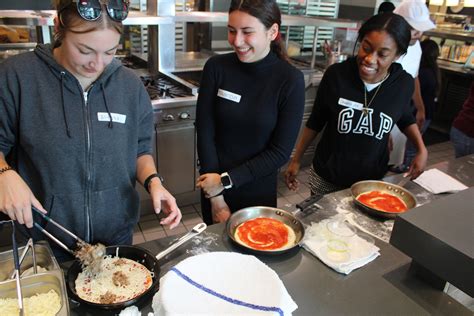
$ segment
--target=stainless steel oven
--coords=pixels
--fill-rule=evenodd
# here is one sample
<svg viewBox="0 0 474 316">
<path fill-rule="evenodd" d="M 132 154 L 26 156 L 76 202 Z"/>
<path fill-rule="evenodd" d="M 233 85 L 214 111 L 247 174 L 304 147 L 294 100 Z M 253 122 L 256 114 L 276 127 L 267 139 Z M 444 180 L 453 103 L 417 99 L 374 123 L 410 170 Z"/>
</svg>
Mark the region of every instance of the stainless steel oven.
<svg viewBox="0 0 474 316">
<path fill-rule="evenodd" d="M 154 111 L 154 121 L 155 125 L 153 137 L 154 157 L 158 170 L 164 179 L 164 185 L 176 199 L 179 205 L 185 205 L 199 202 L 199 192 L 195 187 L 197 175 L 197 164 L 195 122 L 195 114 L 196 98 L 190 89 L 173 79 L 162 74 L 155 76 L 143 76 L 142 79 L 151 98 Z M 142 187 L 138 186 L 141 203 L 141 214 L 154 212 L 149 194 L 144 191 Z"/>
<path fill-rule="evenodd" d="M 165 180 L 166 187 L 172 194 L 177 195 L 189 192 L 194 191 L 195 187 L 196 161 L 196 136 L 194 124 L 195 120 L 195 106 L 181 106 L 183 107 L 172 108 L 159 110 L 155 112 L 156 154 L 156 162 L 160 173 Z"/>
</svg>

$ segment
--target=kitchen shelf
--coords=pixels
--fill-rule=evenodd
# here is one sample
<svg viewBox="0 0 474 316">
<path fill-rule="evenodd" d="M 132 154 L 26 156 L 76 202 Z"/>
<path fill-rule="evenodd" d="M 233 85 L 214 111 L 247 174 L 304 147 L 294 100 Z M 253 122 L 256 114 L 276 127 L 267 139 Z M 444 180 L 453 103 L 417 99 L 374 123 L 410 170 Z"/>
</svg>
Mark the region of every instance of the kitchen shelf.
<svg viewBox="0 0 474 316">
<path fill-rule="evenodd" d="M 54 18 L 56 14 L 56 10 L 43 10 L 39 11 L 25 10 L 0 10 L 0 23 L 7 25 L 17 25 L 40 26 L 54 26 Z M 130 11 L 127 19 L 123 21 L 123 25 L 150 25 L 171 24 L 175 20 L 170 16 L 157 16 L 147 15 L 146 13 L 137 11 Z"/>
<path fill-rule="evenodd" d="M 474 42 L 474 32 L 469 32 L 460 30 L 442 29 L 434 29 L 436 30 L 427 31 L 423 33 L 423 35 L 428 36 L 454 40 L 459 41 L 470 42 Z"/>
<path fill-rule="evenodd" d="M 282 26 L 314 26 L 318 27 L 322 26 L 327 27 L 354 28 L 358 27 L 358 23 L 357 21 L 342 19 L 325 18 L 317 17 L 288 15 L 282 14 Z M 192 12 L 176 12 L 176 15 L 174 19 L 177 22 L 190 22 L 227 23 L 228 17 L 228 12 L 210 12 L 194 11 Z"/>
<path fill-rule="evenodd" d="M 142 12 L 134 11 L 130 11 L 129 16 L 123 22 L 124 25 L 151 25 L 170 24 L 174 22 L 199 22 L 222 23 L 227 23 L 228 13 L 224 12 L 203 12 L 199 11 L 187 12 L 176 12 L 176 16 L 152 16 Z M 54 25 L 55 10 L 43 10 L 39 11 L 27 10 L 0 10 L 0 19 L 4 24 L 13 25 L 52 26 Z M 305 16 L 282 15 L 282 26 L 304 26 L 352 28 L 358 27 L 358 23 L 352 20 L 325 18 Z"/>
<path fill-rule="evenodd" d="M 20 49 L 18 50 L 29 49 L 34 49 L 37 45 L 37 43 L 35 42 L 25 42 L 23 43 L 0 43 L 0 50 L 15 50 Z"/>
</svg>

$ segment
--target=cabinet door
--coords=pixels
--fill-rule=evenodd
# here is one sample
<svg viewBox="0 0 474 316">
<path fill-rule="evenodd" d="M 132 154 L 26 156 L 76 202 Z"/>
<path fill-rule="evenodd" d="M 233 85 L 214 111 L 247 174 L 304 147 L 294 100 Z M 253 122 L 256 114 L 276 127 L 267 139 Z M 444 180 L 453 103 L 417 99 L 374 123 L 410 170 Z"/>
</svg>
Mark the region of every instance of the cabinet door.
<svg viewBox="0 0 474 316">
<path fill-rule="evenodd" d="M 195 147 L 196 142 L 195 137 L 195 131 L 193 123 L 183 125 L 168 127 L 157 127 L 156 132 L 156 152 L 157 154 L 156 161 L 159 173 L 163 176 L 165 187 L 174 195 L 194 191 L 195 187 L 196 154 Z"/>
</svg>

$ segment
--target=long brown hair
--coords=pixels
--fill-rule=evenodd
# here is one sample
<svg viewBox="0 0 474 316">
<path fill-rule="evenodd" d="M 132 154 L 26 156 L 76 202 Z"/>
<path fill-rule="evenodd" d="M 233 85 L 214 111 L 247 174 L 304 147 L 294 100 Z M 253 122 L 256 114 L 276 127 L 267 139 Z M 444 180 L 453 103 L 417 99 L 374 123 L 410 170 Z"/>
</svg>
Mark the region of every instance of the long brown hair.
<svg viewBox="0 0 474 316">
<path fill-rule="evenodd" d="M 278 25 L 279 34 L 277 36 L 271 43 L 270 48 L 280 59 L 288 61 L 288 56 L 280 33 L 281 23 L 281 12 L 275 0 L 232 0 L 228 12 L 229 14 L 236 10 L 244 12 L 256 18 L 265 26 L 267 30 L 275 23 Z"/>
<path fill-rule="evenodd" d="M 116 30 L 119 34 L 123 34 L 123 23 L 111 20 L 106 11 L 106 8 L 102 4 L 102 12 L 100 18 L 94 21 L 88 21 L 82 18 L 77 11 L 76 3 L 71 0 L 54 0 L 54 6 L 57 11 L 57 20 L 54 36 L 54 48 L 61 46 L 63 40 L 65 36 L 66 32 L 81 33 L 86 33 L 102 29 L 110 28 Z M 75 28 L 80 25 L 87 25 L 87 27 L 79 31 Z"/>
</svg>

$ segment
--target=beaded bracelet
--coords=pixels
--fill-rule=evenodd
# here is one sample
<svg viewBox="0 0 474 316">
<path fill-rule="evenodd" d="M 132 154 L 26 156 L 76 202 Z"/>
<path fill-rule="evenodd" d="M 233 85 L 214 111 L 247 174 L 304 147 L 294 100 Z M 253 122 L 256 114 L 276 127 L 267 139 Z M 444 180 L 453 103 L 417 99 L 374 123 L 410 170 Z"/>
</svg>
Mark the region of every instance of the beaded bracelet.
<svg viewBox="0 0 474 316">
<path fill-rule="evenodd" d="M 7 165 L 6 167 L 0 169 L 0 175 L 9 170 L 13 170 L 13 169 L 12 167 Z"/>
</svg>

